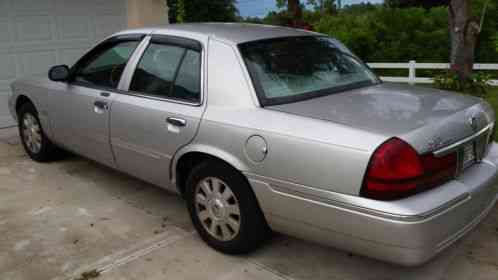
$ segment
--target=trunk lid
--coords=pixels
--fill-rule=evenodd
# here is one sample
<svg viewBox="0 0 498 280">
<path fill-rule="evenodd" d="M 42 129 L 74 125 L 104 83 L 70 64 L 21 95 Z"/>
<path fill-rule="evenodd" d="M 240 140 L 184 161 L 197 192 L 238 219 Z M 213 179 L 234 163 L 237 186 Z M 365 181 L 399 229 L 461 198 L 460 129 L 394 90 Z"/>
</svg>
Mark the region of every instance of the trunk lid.
<svg viewBox="0 0 498 280">
<path fill-rule="evenodd" d="M 474 134 L 495 120 L 494 111 L 486 102 L 479 98 L 429 88 L 406 85 L 383 83 L 378 85 L 353 90 L 294 103 L 266 107 L 266 108 L 307 117 L 329 121 L 383 135 L 387 137 L 395 136 L 401 138 L 409 143 L 420 153 L 437 150 Z"/>
</svg>

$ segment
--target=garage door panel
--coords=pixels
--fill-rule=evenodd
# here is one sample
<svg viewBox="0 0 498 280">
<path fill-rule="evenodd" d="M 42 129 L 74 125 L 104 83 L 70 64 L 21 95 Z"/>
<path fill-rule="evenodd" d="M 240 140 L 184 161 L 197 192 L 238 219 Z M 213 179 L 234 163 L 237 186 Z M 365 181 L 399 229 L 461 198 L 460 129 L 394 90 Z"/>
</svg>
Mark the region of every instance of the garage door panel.
<svg viewBox="0 0 498 280">
<path fill-rule="evenodd" d="M 8 4 L 8 0 L 0 0 L 0 16 L 7 16 L 8 14 L 8 8 L 9 8 Z"/>
<path fill-rule="evenodd" d="M 20 16 L 15 18 L 16 32 L 16 40 L 21 41 L 36 41 L 45 40 L 47 41 L 52 39 L 51 18 L 48 16 Z"/>
<path fill-rule="evenodd" d="M 59 16 L 57 21 L 58 35 L 60 40 L 77 39 L 86 39 L 91 38 L 90 29 L 90 24 L 88 20 L 88 16 Z"/>
<path fill-rule="evenodd" d="M 52 0 L 13 0 L 11 8 L 16 15 L 48 15 L 53 8 L 53 4 Z"/>
<path fill-rule="evenodd" d="M 10 40 L 9 20 L 5 19 L 0 18 L 0 44 L 8 43 Z"/>
<path fill-rule="evenodd" d="M 15 72 L 16 66 L 15 59 L 15 55 L 11 54 L 0 54 L 0 81 L 14 79 L 16 76 L 16 70 Z"/>
<path fill-rule="evenodd" d="M 55 3 L 55 9 L 57 14 L 60 15 L 86 15 L 91 14 L 91 11 L 96 8 L 94 5 L 94 1 L 84 0 L 86 1 L 78 0 L 56 0 Z"/>
<path fill-rule="evenodd" d="M 98 39 L 102 39 L 107 36 L 108 36 L 115 32 L 120 30 L 125 29 L 125 22 L 123 18 L 124 17 L 112 15 L 107 15 L 109 16 L 98 16 L 96 20 L 96 34 Z"/>
<path fill-rule="evenodd" d="M 20 62 L 22 66 L 22 70 L 21 75 L 34 75 L 45 74 L 48 72 L 48 68 L 52 65 L 57 64 L 56 57 L 56 51 L 47 51 L 43 52 L 41 51 L 39 52 L 25 53 L 17 56 L 20 58 Z"/>
<path fill-rule="evenodd" d="M 50 66 L 63 63 L 71 65 L 98 41 L 113 33 L 126 28 L 126 0 L 0 0 L 0 93 L 7 89 L 10 82 L 22 76 L 34 74 L 46 74 Z"/>
<path fill-rule="evenodd" d="M 10 84 L 13 80 L 9 81 L 0 81 L 0 98 L 3 95 L 7 95 L 9 93 L 10 89 Z"/>
<path fill-rule="evenodd" d="M 125 5 L 124 5 L 122 0 L 95 0 L 94 4 L 95 3 L 96 7 L 98 7 L 97 11 L 97 15 L 120 15 L 125 13 L 126 12 Z"/>
<path fill-rule="evenodd" d="M 60 52 L 60 60 L 57 64 L 65 64 L 71 66 L 82 56 L 80 55 L 84 53 L 88 50 L 89 46 L 88 48 L 64 49 L 62 50 Z"/>
</svg>

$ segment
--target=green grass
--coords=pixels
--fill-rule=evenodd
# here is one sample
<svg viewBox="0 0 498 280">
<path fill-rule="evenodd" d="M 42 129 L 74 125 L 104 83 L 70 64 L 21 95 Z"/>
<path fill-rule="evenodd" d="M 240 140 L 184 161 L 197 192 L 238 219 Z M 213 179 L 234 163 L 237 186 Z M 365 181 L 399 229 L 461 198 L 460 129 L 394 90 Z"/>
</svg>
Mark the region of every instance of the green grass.
<svg viewBox="0 0 498 280">
<path fill-rule="evenodd" d="M 485 99 L 491 104 L 495 111 L 495 113 L 498 117 L 498 87 L 492 87 L 488 93 Z M 497 141 L 498 143 L 498 136 L 496 133 L 495 135 L 495 141 Z"/>
</svg>

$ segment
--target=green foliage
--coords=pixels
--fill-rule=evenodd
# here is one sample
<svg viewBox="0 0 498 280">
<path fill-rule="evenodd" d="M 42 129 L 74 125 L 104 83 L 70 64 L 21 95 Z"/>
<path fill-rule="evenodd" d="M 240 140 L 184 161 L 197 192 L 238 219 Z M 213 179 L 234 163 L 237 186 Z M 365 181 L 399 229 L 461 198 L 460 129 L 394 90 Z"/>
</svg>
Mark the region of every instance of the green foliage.
<svg viewBox="0 0 498 280">
<path fill-rule="evenodd" d="M 430 8 L 444 5 L 448 5 L 449 1 L 450 0 L 385 0 L 385 5 L 392 8 L 414 7 L 419 7 Z"/>
<path fill-rule="evenodd" d="M 488 83 L 491 79 L 490 75 L 485 73 L 477 72 L 472 75 L 471 79 L 465 81 L 461 81 L 458 76 L 454 71 L 448 71 L 441 75 L 437 75 L 434 79 L 434 83 L 435 87 L 446 90 L 450 90 L 455 91 L 466 93 L 477 96 L 482 97 L 486 96 L 490 88 Z"/>
<path fill-rule="evenodd" d="M 365 4 L 349 5 L 334 14 L 323 13 L 318 10 L 304 9 L 303 14 L 303 20 L 312 25 L 314 30 L 335 37 L 343 42 L 356 54 L 365 61 L 374 62 L 405 62 L 409 60 L 415 60 L 419 62 L 448 62 L 450 55 L 450 45 L 448 25 L 448 8 L 444 6 L 429 8 L 420 7 L 402 8 L 389 8 L 384 5 Z M 483 8 L 487 2 L 487 9 L 485 19 L 476 49 L 476 62 L 485 63 L 498 63 L 498 10 L 498 2 L 491 0 L 472 0 L 472 12 L 474 16 L 481 16 Z M 261 21 L 266 24 L 277 25 L 290 25 L 292 18 L 286 9 L 278 12 L 271 12 Z M 420 70 L 418 74 L 431 76 L 442 72 L 437 70 Z M 389 75 L 405 75 L 404 70 L 390 70 Z M 287 0 L 279 0 L 282 5 L 287 5 Z M 251 18 L 251 23 L 260 21 Z M 382 74 L 387 70 L 381 70 Z M 319 0 L 314 0 L 317 4 Z"/>
<path fill-rule="evenodd" d="M 278 8 L 282 8 L 286 7 L 287 3 L 287 1 L 285 0 L 276 0 L 276 5 Z"/>
<path fill-rule="evenodd" d="M 353 50 L 358 56 L 367 61 L 405 61 L 409 60 L 426 61 L 446 61 L 448 57 L 449 43 L 447 21 L 447 12 L 445 8 L 435 8 L 428 11 L 421 8 L 399 9 L 387 9 L 379 6 L 372 8 L 365 5 L 364 10 L 354 9 L 351 13 L 347 10 L 341 12 L 335 16 L 323 16 L 314 26 L 316 31 L 327 34 L 340 40 Z"/>
<path fill-rule="evenodd" d="M 496 49 L 496 52 L 498 52 L 498 31 L 494 37 Z"/>
<path fill-rule="evenodd" d="M 277 12 L 273 11 L 269 12 L 265 18 L 263 19 L 263 23 L 266 24 L 270 25 L 289 26 L 292 20 L 292 16 L 285 10 L 281 10 L 283 11 Z"/>
<path fill-rule="evenodd" d="M 236 0 L 212 0 L 208 1 L 202 0 L 168 0 L 167 2 L 169 9 L 169 18 L 171 23 L 184 22 L 232 22 L 237 20 L 238 16 L 238 11 L 236 7 Z"/>
<path fill-rule="evenodd" d="M 496 1 L 490 0 L 473 0 L 472 5 L 472 10 L 473 15 L 480 18 L 482 14 L 482 9 L 487 3 L 487 8 L 482 28 L 479 39 L 480 38 L 476 53 L 476 61 L 481 62 L 498 62 L 498 49 L 496 43 L 492 38 L 498 33 L 498 5 Z"/>
<path fill-rule="evenodd" d="M 341 10 L 337 15 L 326 15 L 317 17 L 307 16 L 316 31 L 335 37 L 343 42 L 355 53 L 365 61 L 374 62 L 402 62 L 410 60 L 417 60 L 417 62 L 443 62 L 448 61 L 450 54 L 450 46 L 448 26 L 448 11 L 446 7 L 440 7 L 428 9 L 422 8 L 414 8 L 394 9 L 379 5 L 354 5 Z M 489 5 L 476 53 L 476 62 L 498 62 L 498 54 L 496 50 L 496 44 L 492 38 L 498 29 L 498 17 L 490 15 L 498 15 L 497 5 Z"/>
<path fill-rule="evenodd" d="M 185 4 L 185 0 L 178 0 L 177 3 L 177 10 L 176 19 L 178 23 L 183 23 L 185 20 L 186 15 Z"/>
<path fill-rule="evenodd" d="M 332 14 L 336 12 L 336 1 L 334 0 L 307 0 L 307 4 L 310 6 L 313 6 L 315 12 L 317 12 L 321 14 Z"/>
<path fill-rule="evenodd" d="M 498 87 L 491 87 L 486 98 L 485 98 L 488 103 L 492 106 L 494 110 L 496 115 L 498 115 Z M 498 141 L 498 133 L 495 133 L 495 139 L 494 137 L 495 142 Z"/>
</svg>

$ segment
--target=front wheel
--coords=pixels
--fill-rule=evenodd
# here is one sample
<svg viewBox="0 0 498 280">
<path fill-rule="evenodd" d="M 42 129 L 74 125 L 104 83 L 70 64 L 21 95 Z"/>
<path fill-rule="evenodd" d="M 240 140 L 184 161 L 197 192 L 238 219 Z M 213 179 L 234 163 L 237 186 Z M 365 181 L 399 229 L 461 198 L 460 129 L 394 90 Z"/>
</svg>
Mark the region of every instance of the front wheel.
<svg viewBox="0 0 498 280">
<path fill-rule="evenodd" d="M 45 162 L 53 159 L 56 153 L 56 147 L 46 136 L 41 125 L 36 108 L 30 103 L 26 103 L 18 110 L 19 130 L 21 141 L 25 150 L 30 157 L 32 159 L 39 162 Z"/>
<path fill-rule="evenodd" d="M 269 229 L 255 197 L 247 182 L 243 176 L 228 166 L 216 161 L 206 161 L 195 167 L 187 180 L 187 189 L 186 197 L 191 218 L 196 229 L 204 241 L 213 248 L 224 253 L 233 254 L 246 253 L 258 247 L 268 235 Z"/>
</svg>

